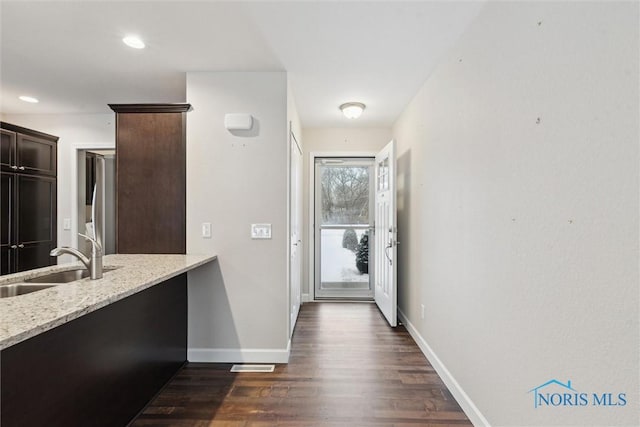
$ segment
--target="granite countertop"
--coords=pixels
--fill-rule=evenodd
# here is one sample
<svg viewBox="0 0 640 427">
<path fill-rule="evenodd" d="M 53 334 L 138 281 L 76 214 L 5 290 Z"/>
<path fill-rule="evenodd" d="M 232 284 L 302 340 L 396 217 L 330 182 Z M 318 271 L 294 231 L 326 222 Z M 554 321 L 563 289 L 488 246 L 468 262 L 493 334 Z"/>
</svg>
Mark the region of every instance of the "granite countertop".
<svg viewBox="0 0 640 427">
<path fill-rule="evenodd" d="M 103 263 L 105 268 L 114 267 L 117 269 L 104 273 L 103 278 L 96 280 L 84 279 L 59 285 L 27 294 L 8 298 L 0 298 L 0 350 L 4 349 L 32 337 L 162 282 L 216 259 L 216 255 L 132 255 L 119 254 L 104 256 Z M 79 262 L 57 265 L 0 277 L 0 285 L 21 282 L 26 279 L 47 273 L 74 269 L 83 266 Z"/>
</svg>

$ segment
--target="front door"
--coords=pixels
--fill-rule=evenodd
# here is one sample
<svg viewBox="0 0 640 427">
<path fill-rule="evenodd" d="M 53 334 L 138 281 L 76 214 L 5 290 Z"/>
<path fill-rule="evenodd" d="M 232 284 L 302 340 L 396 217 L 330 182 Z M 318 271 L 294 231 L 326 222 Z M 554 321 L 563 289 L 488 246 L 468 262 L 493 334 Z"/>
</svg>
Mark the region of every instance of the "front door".
<svg viewBox="0 0 640 427">
<path fill-rule="evenodd" d="M 397 324 L 397 232 L 396 209 L 395 166 L 395 142 L 391 141 L 375 158 L 375 272 L 374 276 L 375 286 L 375 299 L 376 303 L 388 322 L 394 328 Z"/>
<path fill-rule="evenodd" d="M 327 298 L 370 299 L 374 296 L 370 273 L 372 265 L 369 253 L 370 235 L 373 224 L 373 158 L 317 158 L 315 164 L 315 284 L 315 299 Z"/>
</svg>

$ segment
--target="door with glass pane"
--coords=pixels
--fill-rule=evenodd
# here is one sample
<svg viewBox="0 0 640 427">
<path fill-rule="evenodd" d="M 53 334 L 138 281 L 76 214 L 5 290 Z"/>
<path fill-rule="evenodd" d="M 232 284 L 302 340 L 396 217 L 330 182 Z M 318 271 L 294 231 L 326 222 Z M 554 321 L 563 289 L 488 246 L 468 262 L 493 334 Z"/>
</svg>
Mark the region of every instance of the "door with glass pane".
<svg viewBox="0 0 640 427">
<path fill-rule="evenodd" d="M 373 244 L 372 234 L 374 208 L 373 177 L 374 158 L 317 158 L 315 165 L 315 293 L 316 299 L 335 298 L 372 299 L 373 289 L 369 272 L 373 272 L 373 259 L 370 255 Z"/>
<path fill-rule="evenodd" d="M 396 191 L 395 178 L 395 143 L 393 140 L 378 153 L 375 160 L 376 164 L 375 169 L 376 182 L 375 187 L 375 213 L 374 217 L 376 246 L 372 257 L 375 261 L 376 268 L 374 277 L 375 287 L 374 285 L 375 302 L 389 323 L 393 327 L 397 326 L 397 247 L 398 243 L 397 238 Z"/>
</svg>

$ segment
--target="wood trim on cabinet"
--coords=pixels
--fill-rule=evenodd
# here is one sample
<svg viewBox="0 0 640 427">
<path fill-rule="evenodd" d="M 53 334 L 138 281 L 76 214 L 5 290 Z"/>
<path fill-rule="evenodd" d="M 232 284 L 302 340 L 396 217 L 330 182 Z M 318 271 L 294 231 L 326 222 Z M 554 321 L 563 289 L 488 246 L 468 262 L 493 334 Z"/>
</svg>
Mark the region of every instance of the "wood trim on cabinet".
<svg viewBox="0 0 640 427">
<path fill-rule="evenodd" d="M 185 103 L 166 103 L 162 104 L 107 104 L 115 113 L 179 113 L 188 112 L 192 110 L 191 104 Z"/>
<path fill-rule="evenodd" d="M 42 132 L 27 128 L 0 121 L 0 127 L 3 129 L 31 136 L 45 139 L 56 143 L 59 139 L 59 137 Z"/>
</svg>

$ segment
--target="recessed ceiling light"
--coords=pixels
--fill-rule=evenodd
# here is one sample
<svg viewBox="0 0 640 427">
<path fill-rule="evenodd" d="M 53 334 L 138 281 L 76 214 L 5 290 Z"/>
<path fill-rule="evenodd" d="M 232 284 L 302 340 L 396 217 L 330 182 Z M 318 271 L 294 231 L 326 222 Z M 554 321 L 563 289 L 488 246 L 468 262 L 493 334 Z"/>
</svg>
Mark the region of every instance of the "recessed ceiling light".
<svg viewBox="0 0 640 427">
<path fill-rule="evenodd" d="M 141 49 L 145 48 L 145 43 L 137 36 L 131 35 L 123 38 L 122 41 L 128 46 L 137 49 Z"/>
<path fill-rule="evenodd" d="M 25 102 L 32 103 L 38 103 L 39 101 L 37 98 L 29 96 L 23 95 L 18 97 L 20 98 L 19 99 Z"/>
<path fill-rule="evenodd" d="M 351 102 L 340 105 L 340 109 L 347 118 L 352 119 L 359 118 L 365 108 L 365 104 L 357 102 Z"/>
</svg>

